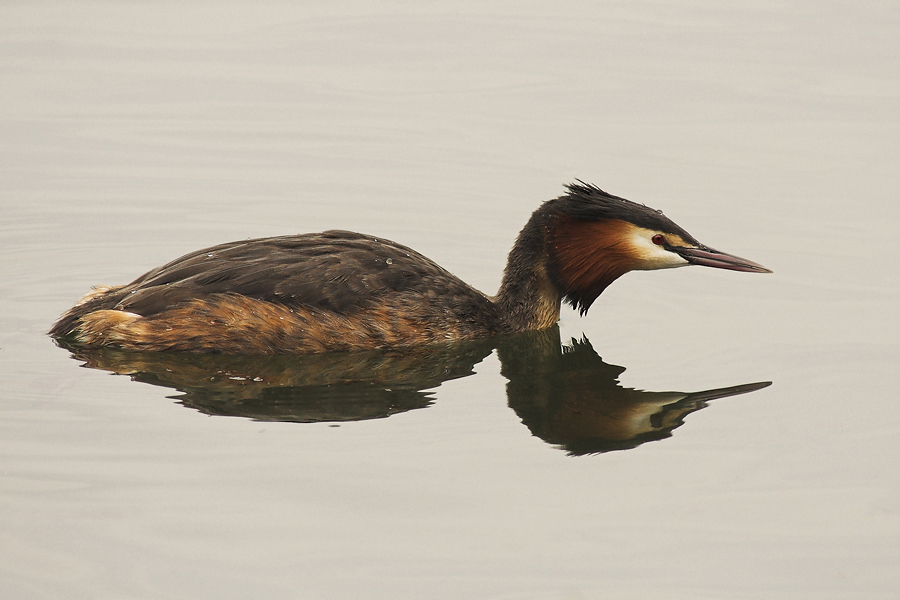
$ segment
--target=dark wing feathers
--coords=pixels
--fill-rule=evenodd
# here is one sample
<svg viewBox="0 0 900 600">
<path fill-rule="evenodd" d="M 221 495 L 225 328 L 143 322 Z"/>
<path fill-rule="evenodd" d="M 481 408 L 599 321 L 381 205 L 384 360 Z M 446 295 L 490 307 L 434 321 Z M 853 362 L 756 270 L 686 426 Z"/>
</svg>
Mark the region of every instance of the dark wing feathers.
<svg viewBox="0 0 900 600">
<path fill-rule="evenodd" d="M 415 290 L 438 280 L 452 288 L 468 286 L 428 259 L 405 246 L 370 236 L 345 231 L 330 231 L 322 233 L 259 239 L 220 245 L 186 255 L 142 276 L 118 292 L 116 308 L 147 316 L 191 299 L 222 293 L 235 293 L 288 306 L 310 306 L 346 313 L 376 301 L 388 294 Z"/>
</svg>

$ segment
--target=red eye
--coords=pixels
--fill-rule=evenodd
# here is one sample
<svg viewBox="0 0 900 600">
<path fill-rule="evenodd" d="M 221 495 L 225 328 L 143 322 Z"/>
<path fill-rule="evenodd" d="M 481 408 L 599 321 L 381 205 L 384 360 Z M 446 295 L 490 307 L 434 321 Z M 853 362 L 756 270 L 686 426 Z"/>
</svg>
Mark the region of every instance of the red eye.
<svg viewBox="0 0 900 600">
<path fill-rule="evenodd" d="M 661 234 L 655 234 L 651 239 L 654 244 L 659 245 L 663 245 L 666 241 L 665 237 Z"/>
</svg>

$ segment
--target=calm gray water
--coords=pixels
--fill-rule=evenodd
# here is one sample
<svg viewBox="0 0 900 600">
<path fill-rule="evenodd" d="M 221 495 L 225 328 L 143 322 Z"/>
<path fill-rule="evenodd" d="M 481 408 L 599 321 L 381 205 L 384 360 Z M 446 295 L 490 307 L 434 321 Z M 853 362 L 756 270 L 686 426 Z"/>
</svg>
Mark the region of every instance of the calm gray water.
<svg viewBox="0 0 900 600">
<path fill-rule="evenodd" d="M 895 598 L 900 585 L 900 326 L 896 234 L 900 221 L 900 9 L 896 3 L 563 2 L 434 4 L 348 2 L 312 4 L 24 3 L 0 7 L 0 492 L 0 596 L 7 598 L 635 598 Z M 696 268 L 627 275 L 606 291 L 585 319 L 566 309 L 558 336 L 385 362 L 378 358 L 208 364 L 116 354 L 75 359 L 43 333 L 90 285 L 122 283 L 185 252 L 234 239 L 338 228 L 369 232 L 412 246 L 487 293 L 495 293 L 510 243 L 533 209 L 576 177 L 661 209 L 703 242 L 773 268 L 766 276 Z M 681 394 L 769 380 L 771 387 L 709 401 Z M 592 417 L 591 432 L 571 431 L 572 414 Z M 654 419 L 657 435 L 632 440 Z"/>
</svg>

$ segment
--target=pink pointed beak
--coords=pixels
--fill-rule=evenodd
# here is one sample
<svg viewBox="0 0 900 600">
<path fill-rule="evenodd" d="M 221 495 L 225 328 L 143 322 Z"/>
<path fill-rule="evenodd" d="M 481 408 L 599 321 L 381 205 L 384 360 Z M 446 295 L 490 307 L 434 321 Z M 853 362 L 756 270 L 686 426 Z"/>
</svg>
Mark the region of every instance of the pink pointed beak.
<svg viewBox="0 0 900 600">
<path fill-rule="evenodd" d="M 772 273 L 772 271 L 756 263 L 740 257 L 725 253 L 702 245 L 697 247 L 671 247 L 671 249 L 692 264 L 711 267 L 745 272 Z"/>
</svg>

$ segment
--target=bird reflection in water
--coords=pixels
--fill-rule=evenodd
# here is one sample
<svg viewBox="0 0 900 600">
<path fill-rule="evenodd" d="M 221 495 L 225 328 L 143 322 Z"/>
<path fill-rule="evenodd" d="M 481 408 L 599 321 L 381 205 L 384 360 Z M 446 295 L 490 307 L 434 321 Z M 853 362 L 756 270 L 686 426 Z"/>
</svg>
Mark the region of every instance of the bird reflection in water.
<svg viewBox="0 0 900 600">
<path fill-rule="evenodd" d="M 472 375 L 476 366 L 496 348 L 507 383 L 508 404 L 535 436 L 574 455 L 581 455 L 633 448 L 645 442 L 668 438 L 690 413 L 705 407 L 710 400 L 751 392 L 769 386 L 769 381 L 696 392 L 650 392 L 622 387 L 617 378 L 626 368 L 604 363 L 585 338 L 561 345 L 558 326 L 546 330 L 446 345 L 429 345 L 397 350 L 298 355 L 248 356 L 159 353 L 68 347 L 74 358 L 85 362 L 85 366 L 130 376 L 133 380 L 178 390 L 182 394 L 172 397 L 184 405 L 210 415 L 237 416 L 256 420 L 307 423 L 356 421 L 381 418 L 431 405 L 434 389 L 443 382 Z"/>
</svg>

